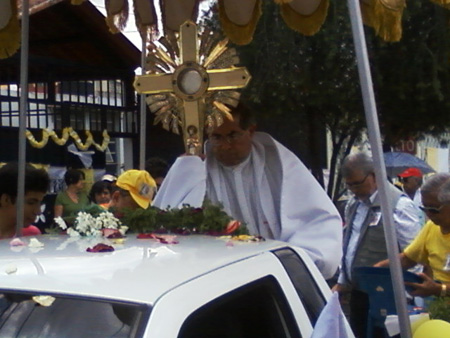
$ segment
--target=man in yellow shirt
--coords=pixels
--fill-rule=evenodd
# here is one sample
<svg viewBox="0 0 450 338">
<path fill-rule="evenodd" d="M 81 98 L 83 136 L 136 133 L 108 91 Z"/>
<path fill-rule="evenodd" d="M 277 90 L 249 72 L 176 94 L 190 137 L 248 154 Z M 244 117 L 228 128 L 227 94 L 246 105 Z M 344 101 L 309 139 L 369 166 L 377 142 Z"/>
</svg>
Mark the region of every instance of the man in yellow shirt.
<svg viewBox="0 0 450 338">
<path fill-rule="evenodd" d="M 402 268 L 407 269 L 412 267 L 419 263 L 430 267 L 433 275 L 431 277 L 423 273 L 419 274 L 424 281 L 421 283 L 404 283 L 411 286 L 416 290 L 410 293 L 414 296 L 443 296 L 450 295 L 450 173 L 438 173 L 430 178 L 423 186 L 421 190 L 422 196 L 422 204 L 421 209 L 425 212 L 429 220 L 421 231 L 411 244 L 400 254 L 400 259 Z M 384 267 L 389 265 L 389 260 L 384 260 L 374 265 L 377 267 Z"/>
</svg>

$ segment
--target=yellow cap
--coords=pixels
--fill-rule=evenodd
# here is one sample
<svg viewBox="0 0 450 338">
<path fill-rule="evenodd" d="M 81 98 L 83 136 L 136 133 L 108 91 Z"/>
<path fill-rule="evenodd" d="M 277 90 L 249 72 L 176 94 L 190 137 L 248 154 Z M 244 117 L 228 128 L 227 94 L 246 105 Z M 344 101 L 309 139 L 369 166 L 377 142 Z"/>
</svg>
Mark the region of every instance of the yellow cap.
<svg viewBox="0 0 450 338">
<path fill-rule="evenodd" d="M 126 171 L 118 177 L 116 184 L 119 187 L 130 192 L 130 194 L 136 203 L 142 208 L 147 209 L 152 200 L 154 194 L 156 190 L 156 184 L 154 180 L 148 172 L 144 170 L 136 170 L 132 169 Z"/>
</svg>

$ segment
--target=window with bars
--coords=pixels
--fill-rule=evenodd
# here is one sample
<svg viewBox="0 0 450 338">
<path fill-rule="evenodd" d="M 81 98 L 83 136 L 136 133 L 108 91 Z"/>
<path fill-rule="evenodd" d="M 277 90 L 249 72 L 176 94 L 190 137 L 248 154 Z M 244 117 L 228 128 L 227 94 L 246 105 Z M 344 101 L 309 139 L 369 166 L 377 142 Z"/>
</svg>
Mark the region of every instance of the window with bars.
<svg viewBox="0 0 450 338">
<path fill-rule="evenodd" d="M 28 96 L 27 128 L 48 128 L 57 130 L 70 126 L 76 130 L 82 130 L 101 131 L 105 129 L 111 132 L 126 134 L 137 134 L 137 107 L 125 107 L 124 84 L 122 80 L 93 80 L 89 81 L 63 81 L 52 83 L 49 87 L 48 83 L 29 83 Z M 18 84 L 8 84 L 0 86 L 0 126 L 19 127 L 19 102 L 20 96 Z"/>
</svg>

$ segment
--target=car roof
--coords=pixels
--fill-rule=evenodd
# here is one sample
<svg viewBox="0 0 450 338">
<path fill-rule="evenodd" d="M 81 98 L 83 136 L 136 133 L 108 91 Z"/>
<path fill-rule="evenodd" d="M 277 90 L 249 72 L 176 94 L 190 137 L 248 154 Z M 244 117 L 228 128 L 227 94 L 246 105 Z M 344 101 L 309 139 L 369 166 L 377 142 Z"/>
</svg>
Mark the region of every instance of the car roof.
<svg viewBox="0 0 450 338">
<path fill-rule="evenodd" d="M 63 235 L 44 235 L 36 237 L 43 247 L 21 246 L 11 246 L 8 240 L 0 240 L 0 290 L 28 291 L 43 294 L 65 294 L 152 304 L 162 295 L 175 287 L 204 274 L 237 261 L 246 259 L 270 250 L 288 246 L 286 243 L 276 241 L 248 242 L 232 241 L 217 237 L 202 235 L 176 236 L 177 244 L 163 244 L 154 239 L 137 239 L 135 235 L 128 235 L 123 244 L 115 244 L 105 238 L 76 238 Z M 112 252 L 91 253 L 85 250 L 101 242 L 110 244 L 116 249 Z M 29 237 L 21 239 L 26 243 L 30 241 Z"/>
</svg>

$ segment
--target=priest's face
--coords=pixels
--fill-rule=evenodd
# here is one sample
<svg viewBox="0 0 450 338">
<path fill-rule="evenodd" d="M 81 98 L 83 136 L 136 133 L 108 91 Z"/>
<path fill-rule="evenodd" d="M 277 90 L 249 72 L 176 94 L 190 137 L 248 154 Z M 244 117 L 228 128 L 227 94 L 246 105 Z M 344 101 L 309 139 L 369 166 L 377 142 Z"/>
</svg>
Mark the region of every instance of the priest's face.
<svg viewBox="0 0 450 338">
<path fill-rule="evenodd" d="M 226 166 L 233 166 L 241 163 L 249 156 L 252 146 L 252 138 L 255 130 L 255 126 L 251 126 L 246 130 L 242 129 L 239 124 L 239 117 L 235 117 L 233 121 L 225 118 L 223 124 L 214 130 L 209 135 L 209 140 L 212 145 L 212 151 L 217 160 Z"/>
</svg>

